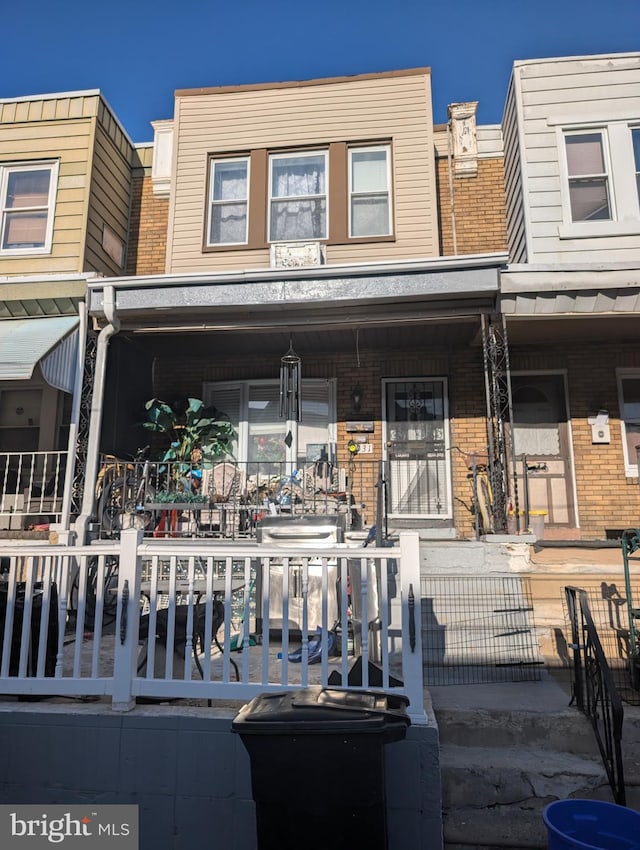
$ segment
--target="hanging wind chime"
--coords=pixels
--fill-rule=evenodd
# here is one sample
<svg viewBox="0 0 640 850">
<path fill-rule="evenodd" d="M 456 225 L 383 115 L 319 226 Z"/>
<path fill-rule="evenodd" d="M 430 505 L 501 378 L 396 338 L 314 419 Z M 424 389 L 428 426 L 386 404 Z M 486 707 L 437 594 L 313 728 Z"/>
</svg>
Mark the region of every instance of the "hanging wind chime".
<svg viewBox="0 0 640 850">
<path fill-rule="evenodd" d="M 287 421 L 300 421 L 301 417 L 301 359 L 293 350 L 291 338 L 289 349 L 281 359 L 280 374 L 280 400 L 279 415 Z"/>
</svg>

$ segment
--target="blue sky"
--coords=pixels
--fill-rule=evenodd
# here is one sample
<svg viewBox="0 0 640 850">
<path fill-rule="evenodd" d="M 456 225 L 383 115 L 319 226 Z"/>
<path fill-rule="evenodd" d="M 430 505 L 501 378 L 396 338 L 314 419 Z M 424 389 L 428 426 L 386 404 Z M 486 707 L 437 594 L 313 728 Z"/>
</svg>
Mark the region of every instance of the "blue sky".
<svg viewBox="0 0 640 850">
<path fill-rule="evenodd" d="M 152 141 L 150 121 L 172 117 L 174 89 L 357 74 L 422 66 L 431 66 L 435 123 L 446 122 L 448 102 L 479 100 L 478 116 L 480 123 L 498 123 L 501 118 L 511 66 L 516 59 L 640 50 L 640 0 L 377 0 L 326 0 L 317 4 L 304 0 L 177 0 L 107 0 L 101 3 L 88 0 L 30 0 L 8 3 L 1 3 L 3 36 L 0 57 L 0 97 L 100 88 L 134 142 Z"/>
</svg>

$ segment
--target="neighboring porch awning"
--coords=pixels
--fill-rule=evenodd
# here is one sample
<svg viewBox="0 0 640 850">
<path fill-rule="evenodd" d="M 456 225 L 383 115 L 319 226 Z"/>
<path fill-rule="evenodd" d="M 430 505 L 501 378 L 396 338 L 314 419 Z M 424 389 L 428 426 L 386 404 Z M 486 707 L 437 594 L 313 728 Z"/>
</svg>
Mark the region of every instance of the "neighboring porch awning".
<svg viewBox="0 0 640 850">
<path fill-rule="evenodd" d="M 0 381 L 13 380 L 28 380 L 32 377 L 35 367 L 40 363 L 43 375 L 50 385 L 68 392 L 73 392 L 77 352 L 79 318 L 75 316 L 21 319 L 0 321 Z"/>
</svg>

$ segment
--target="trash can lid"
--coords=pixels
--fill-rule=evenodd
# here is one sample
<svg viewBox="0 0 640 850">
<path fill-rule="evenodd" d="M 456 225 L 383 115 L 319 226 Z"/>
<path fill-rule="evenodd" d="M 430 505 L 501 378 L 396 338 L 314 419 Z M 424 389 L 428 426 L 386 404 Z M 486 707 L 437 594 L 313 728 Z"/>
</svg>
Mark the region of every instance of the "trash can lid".
<svg viewBox="0 0 640 850">
<path fill-rule="evenodd" d="M 406 711 L 409 701 L 403 694 L 388 694 L 382 691 L 327 688 L 320 686 L 310 686 L 293 691 L 260 694 L 242 708 L 232 723 L 232 730 L 244 734 L 274 735 L 295 732 L 299 734 L 334 734 L 344 732 L 370 733 L 391 732 L 402 738 L 411 721 Z"/>
</svg>

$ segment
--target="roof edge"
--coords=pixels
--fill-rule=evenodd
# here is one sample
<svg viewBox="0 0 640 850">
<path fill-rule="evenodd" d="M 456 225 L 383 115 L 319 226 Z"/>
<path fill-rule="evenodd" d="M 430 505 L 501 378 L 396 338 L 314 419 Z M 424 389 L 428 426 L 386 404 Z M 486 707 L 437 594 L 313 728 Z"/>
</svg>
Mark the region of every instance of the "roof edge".
<svg viewBox="0 0 640 850">
<path fill-rule="evenodd" d="M 202 95 L 261 90 L 326 85 L 345 82 L 351 82 L 392 77 L 427 75 L 431 76 L 431 70 L 429 66 L 408 69 L 392 70 L 322 78 L 313 78 L 306 80 L 280 81 L 244 84 L 237 84 L 212 87 L 205 87 L 174 90 L 175 97 L 200 96 Z"/>
</svg>

